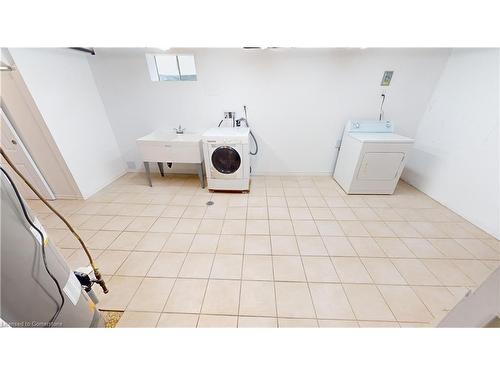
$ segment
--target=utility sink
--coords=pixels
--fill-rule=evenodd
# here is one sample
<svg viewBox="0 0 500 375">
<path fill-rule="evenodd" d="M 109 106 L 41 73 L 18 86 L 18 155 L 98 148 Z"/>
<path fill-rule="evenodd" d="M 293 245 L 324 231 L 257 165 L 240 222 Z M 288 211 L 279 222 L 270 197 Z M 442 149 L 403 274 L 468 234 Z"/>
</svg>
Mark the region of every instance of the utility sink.
<svg viewBox="0 0 500 375">
<path fill-rule="evenodd" d="M 157 130 L 136 140 L 144 165 L 149 186 L 153 186 L 150 173 L 150 162 L 157 163 L 162 177 L 164 176 L 164 169 L 163 164 L 166 163 L 170 168 L 173 163 L 186 163 L 197 164 L 198 174 L 202 188 L 205 188 L 205 182 L 202 147 L 201 134 L 189 133 L 178 134 L 161 130 Z"/>
<path fill-rule="evenodd" d="M 141 138 L 137 139 L 137 145 L 142 156 L 143 162 L 158 162 L 181 163 L 202 163 L 203 159 L 201 140 L 201 134 L 191 133 L 177 134 L 161 130 L 157 130 Z"/>
</svg>

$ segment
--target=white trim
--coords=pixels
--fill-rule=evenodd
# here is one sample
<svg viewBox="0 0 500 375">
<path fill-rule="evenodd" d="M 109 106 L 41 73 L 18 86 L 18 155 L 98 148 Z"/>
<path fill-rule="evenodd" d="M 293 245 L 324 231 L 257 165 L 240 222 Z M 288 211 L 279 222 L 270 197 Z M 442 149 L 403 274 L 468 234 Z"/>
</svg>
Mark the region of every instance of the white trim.
<svg viewBox="0 0 500 375">
<path fill-rule="evenodd" d="M 40 164 L 41 170 L 44 170 L 48 180 L 55 184 L 51 179 L 54 177 L 54 167 L 57 167 L 57 174 L 63 177 L 64 182 L 57 183 L 53 190 L 57 198 L 57 191 L 62 183 L 71 190 L 81 199 L 81 193 L 66 163 L 59 150 L 59 148 L 47 126 L 19 70 L 15 70 L 9 73 L 13 85 L 16 89 L 19 96 L 19 102 L 14 102 L 15 105 L 23 105 L 27 107 L 30 116 L 36 124 L 36 128 L 37 132 L 33 131 L 34 127 L 26 127 L 25 124 L 17 124 L 19 128 L 19 132 L 23 137 L 27 144 L 31 147 L 33 142 L 38 144 L 43 143 L 43 147 L 46 148 L 46 152 L 53 160 L 53 164 Z M 5 102 L 6 110 L 10 112 L 13 117 L 16 117 L 9 106 L 10 103 Z M 32 150 L 36 160 L 39 151 Z M 35 142 L 34 137 L 40 141 Z M 7 53 L 10 55 L 7 49 Z"/>
<path fill-rule="evenodd" d="M 309 172 L 293 171 L 291 172 L 260 172 L 252 173 L 251 176 L 274 176 L 281 177 L 279 176 L 285 177 L 289 176 L 304 177 L 327 176 L 331 176 L 331 171 L 321 172 Z"/>
<path fill-rule="evenodd" d="M 56 195 L 56 199 L 67 200 L 80 200 L 84 198 L 80 195 Z"/>
<path fill-rule="evenodd" d="M 279 176 L 286 177 L 290 176 L 303 177 L 314 177 L 316 176 L 320 177 L 327 176 L 331 176 L 331 171 L 319 172 L 305 172 L 295 171 L 293 172 L 261 172 L 251 173 L 249 177 L 256 176 L 274 176 L 281 177 Z M 127 167 L 126 173 L 144 173 L 146 169 L 142 168 L 136 168 L 132 169 Z M 195 175 L 197 172 L 183 171 L 171 171 L 169 170 L 168 174 L 191 174 Z M 152 170 L 151 173 L 155 173 Z"/>
<path fill-rule="evenodd" d="M 32 158 L 30 154 L 19 136 L 16 130 L 13 126 L 10 120 L 0 106 L 0 116 L 5 122 L 8 128 L 11 133 L 15 138 L 15 140 L 20 148 L 22 152 L 27 159 L 36 175 L 41 183 L 44 190 L 43 193 L 48 196 L 44 197 L 50 200 L 54 200 L 55 198 L 54 194 L 35 162 Z M 32 183 L 36 183 L 33 180 Z"/>
</svg>

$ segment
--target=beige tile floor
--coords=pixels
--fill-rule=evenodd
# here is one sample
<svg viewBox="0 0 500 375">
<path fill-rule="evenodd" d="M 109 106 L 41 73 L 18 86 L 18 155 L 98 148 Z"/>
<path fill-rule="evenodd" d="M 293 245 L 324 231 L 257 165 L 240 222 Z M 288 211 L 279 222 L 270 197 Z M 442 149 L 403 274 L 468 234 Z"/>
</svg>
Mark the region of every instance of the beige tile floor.
<svg viewBox="0 0 500 375">
<path fill-rule="evenodd" d="M 85 201 L 58 200 L 54 203 L 71 221 L 92 250 L 98 265 L 108 281 L 109 295 L 100 294 L 100 309 L 125 311 L 118 325 L 124 327 L 407 327 L 428 326 L 449 309 L 470 289 L 482 282 L 500 263 L 500 249 L 498 241 L 404 182 L 400 183 L 395 194 L 390 196 L 347 196 L 330 177 L 253 177 L 250 194 L 214 193 L 200 188 L 195 176 L 154 176 L 152 189 L 146 185 L 143 174 L 130 172 Z M 63 224 L 38 201 L 29 201 L 51 236 L 72 267 L 85 266 L 87 262 L 82 250 Z"/>
</svg>

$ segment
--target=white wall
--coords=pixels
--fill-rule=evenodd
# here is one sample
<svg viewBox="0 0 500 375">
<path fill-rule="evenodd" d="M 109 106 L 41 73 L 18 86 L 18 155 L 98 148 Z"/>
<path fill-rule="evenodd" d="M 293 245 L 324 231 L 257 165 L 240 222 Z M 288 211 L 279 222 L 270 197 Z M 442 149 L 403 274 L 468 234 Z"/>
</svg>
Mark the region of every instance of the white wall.
<svg viewBox="0 0 500 375">
<path fill-rule="evenodd" d="M 125 172 L 125 165 L 112 130 L 88 63 L 88 55 L 62 48 L 60 49 L 8 49 L 53 137 L 83 197 L 87 198 Z"/>
<path fill-rule="evenodd" d="M 33 160 L 49 185 L 56 198 L 65 199 L 79 199 L 81 195 L 76 183 L 49 130 L 21 75 L 18 70 L 14 69 L 9 72 L 3 72 L 0 76 L 0 104 Z M 8 55 L 7 49 L 2 49 L 3 55 Z M 10 55 L 5 61 L 9 61 L 13 65 Z"/>
<path fill-rule="evenodd" d="M 257 174 L 331 174 L 335 142 L 348 118 L 377 118 L 381 91 L 380 82 L 384 70 L 395 70 L 393 81 L 388 91 L 385 109 L 386 117 L 394 120 L 398 133 L 414 137 L 418 123 L 450 51 L 443 49 L 286 49 L 269 50 L 209 49 L 181 50 L 195 55 L 198 77 L 197 82 L 151 82 L 145 58 L 146 49 L 97 49 L 97 55 L 88 58 L 121 151 L 126 161 L 133 161 L 138 168 L 141 162 L 134 140 L 158 128 L 172 129 L 180 124 L 190 131 L 201 131 L 217 125 L 225 111 L 242 111 L 242 105 L 247 104 L 249 121 L 259 143 L 259 155 L 252 160 L 253 171 Z"/>
<path fill-rule="evenodd" d="M 435 199 L 494 236 L 500 238 L 499 217 L 499 101 L 499 69 L 500 65 L 498 49 L 466 49 L 453 51 L 432 96 L 431 100 L 419 124 L 415 146 L 404 173 L 403 178 L 423 192 Z"/>
</svg>

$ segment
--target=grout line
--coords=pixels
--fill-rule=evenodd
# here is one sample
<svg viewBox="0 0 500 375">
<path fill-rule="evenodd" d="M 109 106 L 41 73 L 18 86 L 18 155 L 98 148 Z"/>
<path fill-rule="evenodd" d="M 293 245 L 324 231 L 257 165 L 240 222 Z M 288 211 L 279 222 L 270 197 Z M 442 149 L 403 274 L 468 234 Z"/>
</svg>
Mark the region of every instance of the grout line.
<svg viewBox="0 0 500 375">
<path fill-rule="evenodd" d="M 277 299 L 278 299 L 277 295 L 276 286 L 276 279 L 274 265 L 274 257 L 272 249 L 272 242 L 271 244 L 271 262 L 273 277 L 273 281 L 272 279 L 273 284 L 274 296 L 275 308 L 276 322 L 277 328 L 279 328 L 278 309 L 278 304 Z"/>
<path fill-rule="evenodd" d="M 391 307 L 387 301 L 387 300 L 384 295 L 380 289 L 378 285 L 375 285 L 376 288 L 379 294 L 382 298 L 387 307 L 391 312 L 391 313 L 395 319 L 395 321 L 399 323 L 398 319 L 396 315 Z M 431 316 L 433 316 L 432 313 Z"/>
<path fill-rule="evenodd" d="M 307 290 L 308 290 L 311 303 L 313 308 L 314 314 L 316 318 L 316 325 L 319 326 L 317 314 L 316 309 L 310 288 L 310 287 L 304 265 L 303 261 L 302 256 L 300 256 L 301 266 L 302 264 L 302 269 L 306 282 L 307 286 Z M 294 237 L 297 245 L 297 248 L 299 249 L 299 253 L 300 255 L 300 250 L 299 245 L 297 241 L 297 236 Z"/>
<path fill-rule="evenodd" d="M 240 315 L 224 313 L 206 313 L 200 314 L 196 313 L 174 312 L 147 311 L 147 310 L 130 310 L 128 311 L 135 312 L 149 313 L 166 314 L 187 315 L 190 316 L 200 315 L 219 316 L 246 317 L 253 318 L 287 319 L 308 320 L 317 321 L 315 320 L 333 321 L 361 322 L 381 322 L 394 323 L 399 321 L 384 320 L 374 319 L 369 320 L 363 319 L 364 320 L 350 319 L 324 318 L 319 319 L 313 318 L 305 318 L 307 317 L 300 318 L 289 316 L 285 316 L 279 317 L 268 315 L 258 315 L 244 314 Z M 407 323 L 428 323 L 428 322 L 413 320 L 403 320 L 398 322 Z M 99 311 L 117 311 L 122 312 L 122 310 L 105 309 Z"/>
<path fill-rule="evenodd" d="M 184 256 L 183 260 L 177 272 L 177 274 L 168 295 L 162 308 L 162 314 L 164 310 L 173 291 L 179 277 L 180 272 L 187 258 L 188 253 L 186 252 Z M 162 250 L 166 243 L 167 243 L 170 236 L 169 237 L 165 242 L 162 247 Z M 190 247 L 192 242 L 194 238 L 194 237 L 192 238 L 189 245 Z M 161 249 L 159 253 L 169 253 L 167 252 L 162 252 Z M 158 256 L 156 259 L 158 259 L 159 255 Z"/>
<path fill-rule="evenodd" d="M 166 299 L 165 300 L 164 304 L 163 304 L 161 313 L 163 313 L 166 306 L 170 297 L 171 296 L 178 279 L 179 279 L 179 275 L 180 271 L 182 268 L 187 257 L 187 253 L 186 253 L 182 262 L 177 272 L 177 274 L 175 278 L 171 288 Z M 156 260 L 155 261 L 156 263 Z"/>
<path fill-rule="evenodd" d="M 196 327 L 198 327 L 200 316 L 202 315 L 202 311 L 206 296 L 210 280 L 210 278 L 208 278 L 206 282 L 205 290 L 203 296 L 202 301 L 200 305 L 200 308 L 198 317 L 196 325 Z M 213 254 L 212 262 L 211 265 L 209 275 L 210 276 L 212 272 L 214 261 L 215 263 L 215 254 Z"/>
<path fill-rule="evenodd" d="M 414 286 L 409 286 L 413 292 L 424 306 L 425 306 L 428 311 L 433 318 L 433 320 L 437 318 L 436 314 L 432 311 L 431 306 L 423 300 L 417 292 Z M 455 297 L 447 288 L 443 286 L 444 287 L 437 287 L 439 288 L 443 288 L 447 290 L 453 297 L 453 305 L 446 308 L 449 311 L 461 300 L 456 298 Z"/>
<path fill-rule="evenodd" d="M 241 297 L 242 288 L 243 280 L 242 282 L 243 273 L 244 257 L 246 256 L 242 255 L 240 274 L 239 284 L 240 286 L 239 290 L 238 309 L 237 328 L 239 325 L 239 317 L 240 313 Z"/>
<path fill-rule="evenodd" d="M 456 240 L 453 234 L 445 229 L 450 228 L 454 230 L 452 225 L 459 225 L 463 226 L 468 225 L 467 221 L 455 219 L 451 216 L 442 220 L 434 220 L 432 216 L 427 216 L 427 213 L 434 215 L 432 210 L 440 210 L 444 208 L 441 205 L 428 208 L 418 207 L 418 202 L 413 203 L 409 201 L 408 207 L 401 206 L 400 202 L 407 198 L 405 195 L 399 195 L 400 200 L 383 199 L 382 201 L 390 203 L 387 207 L 374 207 L 373 201 L 366 197 L 359 197 L 359 199 L 344 195 L 335 188 L 336 185 L 326 184 L 318 185 L 313 178 L 309 178 L 303 181 L 311 181 L 311 183 L 302 184 L 301 180 L 291 179 L 292 183 L 286 184 L 278 178 L 279 185 L 274 183 L 256 185 L 255 187 L 263 190 L 263 194 L 254 196 L 264 198 L 267 204 L 262 206 L 267 208 L 267 221 L 270 225 L 270 217 L 269 212 L 271 207 L 269 204 L 269 198 L 275 198 L 278 200 L 283 200 L 285 204 L 283 208 L 287 209 L 290 216 L 289 201 L 296 195 L 287 194 L 287 189 L 297 189 L 301 194 L 296 196 L 303 198 L 307 203 L 305 207 L 311 214 L 311 208 L 326 208 L 335 217 L 334 211 L 335 207 L 329 205 L 331 198 L 337 198 L 342 199 L 346 202 L 346 207 L 353 211 L 357 218 L 357 221 L 362 227 L 364 222 L 375 222 L 382 223 L 392 229 L 391 223 L 403 223 L 410 226 L 418 233 L 422 233 L 412 223 L 427 223 L 427 225 L 434 225 L 438 224 L 438 229 L 444 232 L 441 236 L 439 233 L 431 236 L 423 236 L 425 235 L 411 237 L 399 236 L 394 232 L 395 236 L 387 237 L 373 236 L 369 233 L 365 238 L 399 238 L 400 240 L 411 239 L 421 239 L 427 242 L 432 239 L 438 239 L 443 238 Z M 135 221 L 139 217 L 154 217 L 153 226 L 167 209 L 167 207 L 183 207 L 181 217 L 186 218 L 184 215 L 188 207 L 204 207 L 193 204 L 196 197 L 203 197 L 198 188 L 188 183 L 191 180 L 174 176 L 169 182 L 176 183 L 175 187 L 164 190 L 157 189 L 153 191 L 145 189 L 140 189 L 136 186 L 137 182 L 134 175 L 120 179 L 120 183 L 102 190 L 106 194 L 114 195 L 114 199 L 110 202 L 96 200 L 88 200 L 88 205 L 86 209 L 85 202 L 78 202 L 78 204 L 65 204 L 61 203 L 61 206 L 68 207 L 68 215 L 84 215 L 88 216 L 80 225 L 92 220 L 97 216 L 110 216 L 109 220 L 102 227 L 115 218 L 131 216 Z M 374 257 L 366 256 L 362 258 L 371 258 L 388 259 L 398 272 L 399 272 L 393 261 L 394 259 L 420 260 L 426 269 L 437 278 L 436 274 L 430 270 L 424 262 L 426 260 L 438 260 L 453 264 L 456 260 L 473 261 L 479 261 L 483 264 L 490 261 L 494 262 L 496 259 L 486 259 L 482 257 L 478 257 L 471 253 L 471 259 L 452 258 L 448 258 L 443 253 L 443 257 L 433 257 L 419 258 L 412 249 L 408 248 L 411 253 L 416 256 L 414 258 L 398 257 L 386 257 L 388 256 Z M 358 200 L 366 206 L 358 208 L 367 208 L 373 211 L 377 216 L 380 215 L 379 220 L 360 220 L 360 216 L 355 212 L 358 205 Z M 184 259 L 177 273 L 177 276 L 167 298 L 169 299 L 176 281 L 183 278 L 178 277 L 189 253 L 195 254 L 198 252 L 165 252 L 160 250 L 151 264 L 148 271 L 156 261 L 161 253 L 184 253 Z M 149 206 L 158 206 L 161 205 L 166 206 L 160 215 L 142 216 L 141 213 L 145 211 Z M 104 251 L 121 251 L 118 249 L 111 249 L 109 248 L 123 232 L 128 232 L 127 227 L 117 231 L 118 235 L 103 249 L 97 249 L 102 252 L 96 257 L 96 261 L 102 256 Z M 277 305 L 276 282 L 274 268 L 274 256 L 291 256 L 284 254 L 280 255 L 273 252 L 271 246 L 271 255 L 273 275 L 273 282 L 275 297 L 275 309 L 277 318 Z M 491 245 L 485 241 L 491 237 L 470 232 L 464 227 L 464 230 L 468 233 L 465 238 L 478 240 L 491 247 Z M 409 284 L 404 276 L 402 277 L 408 284 L 386 284 L 362 283 L 368 285 L 375 285 L 384 299 L 387 306 L 390 307 L 380 291 L 379 285 L 402 285 L 409 286 L 421 301 L 423 302 L 414 289 L 417 285 Z M 292 256 L 300 256 L 302 265 L 314 310 L 315 307 L 309 285 L 315 283 L 308 281 L 307 274 L 305 274 L 304 257 L 308 257 L 309 255 L 300 254 Z M 214 264 L 217 252 L 217 248 L 215 253 L 208 253 L 213 255 L 209 278 L 208 277 L 202 303 L 200 310 L 202 308 L 210 279 L 219 280 L 216 278 L 210 278 Z M 412 211 L 403 211 L 404 210 L 429 210 L 418 213 L 426 215 L 427 219 L 404 216 L 402 212 L 412 215 Z M 136 249 L 141 240 L 130 250 L 121 250 L 130 252 L 127 256 L 120 264 L 112 277 L 117 276 L 116 273 L 130 256 L 132 252 L 138 252 Z M 326 207 L 314 207 L 313 202 L 318 199 L 315 198 L 324 199 L 326 203 Z M 96 230 L 85 230 L 88 232 L 95 232 L 86 240 L 88 241 L 100 232 L 106 232 L 103 228 Z M 170 196 L 168 200 L 160 202 L 157 199 L 168 190 Z M 322 219 L 317 219 L 313 216 L 312 220 L 316 227 L 318 222 L 327 221 L 333 221 L 337 222 L 340 220 Z M 462 285 L 444 285 L 438 278 L 439 283 L 439 287 L 446 287 L 448 291 L 453 287 L 462 287 Z M 243 274 L 241 274 L 240 280 L 240 298 L 238 302 L 238 317 L 240 308 Z M 326 237 L 341 237 L 348 238 L 353 236 L 323 236 L 319 233 L 316 237 L 319 236 L 324 243 Z M 229 199 L 223 204 L 225 218 L 229 206 Z M 178 205 L 175 203 L 182 203 L 183 197 L 190 197 L 187 205 Z M 332 263 L 334 258 L 352 258 L 354 257 L 334 256 L 327 255 Z M 244 264 L 244 256 L 247 255 L 244 250 L 237 255 L 242 255 L 242 269 Z M 246 227 L 248 216 L 248 197 L 246 200 L 247 206 L 245 224 Z M 148 231 L 138 231 L 143 234 L 142 238 L 149 233 L 160 233 Z M 56 225 L 47 226 L 48 229 L 59 230 Z M 401 214 L 397 220 L 388 215 Z M 474 287 L 476 284 L 474 280 L 471 280 L 472 284 L 464 288 Z M 275 192 L 281 193 L 278 196 L 266 195 Z M 341 284 L 345 295 L 344 283 L 340 282 L 331 284 Z M 296 235 L 293 227 L 295 242 L 300 237 Z M 68 250 L 72 250 L 71 256 L 76 253 L 77 248 Z M 139 289 L 147 275 L 142 277 Z M 176 227 L 179 223 L 179 218 L 172 218 L 176 220 Z M 206 218 L 206 208 L 203 217 L 200 222 Z M 144 207 L 139 213 L 136 208 Z M 268 234 L 269 240 L 275 235 Z M 359 256 L 357 258 L 361 261 L 366 270 L 366 266 L 361 260 Z M 317 195 L 310 189 L 315 189 L 318 193 Z M 456 268 L 463 274 L 467 276 L 461 269 Z M 424 306 L 430 311 L 429 307 L 424 302 Z M 314 255 L 314 257 L 326 257 L 321 255 Z M 176 196 L 179 196 L 178 201 L 174 201 Z M 147 194 L 153 195 L 149 200 Z M 438 253 L 442 252 L 433 246 Z M 137 292 L 137 289 L 131 299 L 132 300 Z M 407 195 L 410 199 L 415 196 Z M 442 214 L 449 214 L 446 210 Z M 412 190 L 403 190 L 404 193 Z M 290 217 L 288 221 L 294 222 Z M 493 251 L 499 252 L 494 247 Z M 285 282 L 297 282 L 295 281 L 282 281 Z M 269 181 L 275 181 L 275 179 L 269 179 Z M 169 236 L 173 233 L 167 232 Z M 201 311 L 198 315 L 198 322 Z M 307 191 L 310 195 L 305 195 Z M 63 238 L 57 242 L 62 242 Z M 183 188 L 188 190 L 181 191 Z M 435 214 L 441 214 L 439 211 Z M 311 198 L 308 202 L 307 198 Z M 367 271 L 370 276 L 371 279 L 371 274 Z M 262 207 L 259 205 L 255 207 Z M 493 271 L 489 266 L 491 272 Z"/>
<path fill-rule="evenodd" d="M 288 256 L 317 257 L 328 258 L 326 257 L 335 258 L 358 258 L 395 260 L 422 261 L 438 261 L 451 262 L 462 261 L 473 262 L 477 261 L 482 263 L 487 262 L 500 262 L 500 259 L 455 258 L 429 257 L 401 257 L 377 256 L 343 255 L 327 255 L 317 254 L 311 255 L 298 253 L 300 254 L 272 254 L 277 257 Z M 130 249 L 94 248 L 89 249 L 96 251 L 119 251 L 140 252 L 151 253 L 155 252 L 170 253 L 186 253 L 186 251 L 176 251 L 164 250 L 163 249 L 151 251 L 147 250 Z M 221 253 L 217 251 L 212 252 L 192 251 L 187 251 L 191 254 L 216 254 L 251 255 L 270 255 L 268 254 L 254 253 L 256 254 L 242 252 L 234 253 Z M 80 249 L 78 248 L 66 247 L 58 245 L 57 247 L 61 249 L 75 251 Z M 287 237 L 292 235 L 273 235 L 273 237 Z M 174 234 L 194 234 L 192 233 L 171 233 Z M 157 234 L 163 234 L 158 232 L 153 232 Z M 164 234 L 170 234 L 165 232 Z"/>
</svg>

